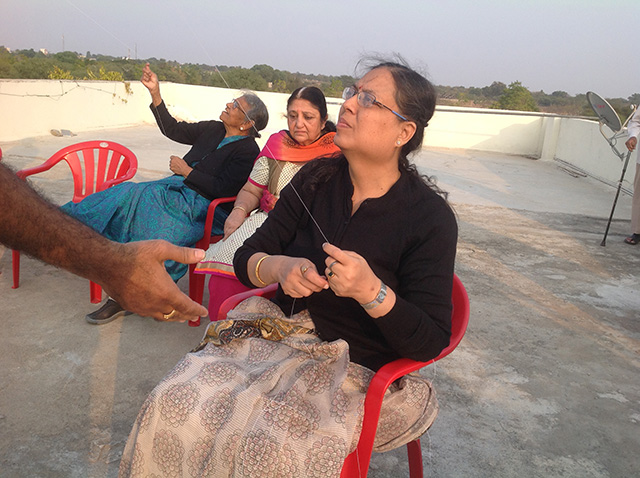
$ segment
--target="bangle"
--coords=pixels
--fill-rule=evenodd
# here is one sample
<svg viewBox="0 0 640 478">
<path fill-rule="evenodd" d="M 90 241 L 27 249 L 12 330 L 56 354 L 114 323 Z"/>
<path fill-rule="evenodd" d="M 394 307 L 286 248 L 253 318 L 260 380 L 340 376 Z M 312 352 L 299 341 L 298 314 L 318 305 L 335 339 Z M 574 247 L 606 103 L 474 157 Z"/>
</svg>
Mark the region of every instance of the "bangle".
<svg viewBox="0 0 640 478">
<path fill-rule="evenodd" d="M 364 309 L 369 310 L 375 308 L 383 302 L 386 297 L 387 293 L 387 286 L 381 281 L 380 289 L 378 293 L 374 299 L 370 302 L 364 303 L 365 304 L 360 304 Z"/>
<path fill-rule="evenodd" d="M 245 217 L 249 215 L 249 214 L 245 208 L 241 206 L 234 206 L 232 209 L 232 211 L 237 209 L 241 210 L 245 213 Z"/>
<path fill-rule="evenodd" d="M 267 283 L 262 280 L 259 274 L 259 269 L 262 262 L 268 257 L 271 257 L 268 255 L 264 255 L 266 256 L 261 257 L 258 261 L 255 268 L 255 275 L 259 282 L 264 286 L 268 285 Z"/>
</svg>

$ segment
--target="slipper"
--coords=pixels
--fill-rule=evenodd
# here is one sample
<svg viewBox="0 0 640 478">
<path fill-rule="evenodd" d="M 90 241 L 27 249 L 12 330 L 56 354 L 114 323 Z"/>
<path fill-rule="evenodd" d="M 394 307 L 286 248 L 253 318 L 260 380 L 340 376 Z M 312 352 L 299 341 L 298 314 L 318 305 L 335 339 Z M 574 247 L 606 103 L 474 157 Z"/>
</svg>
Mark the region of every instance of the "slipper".
<svg viewBox="0 0 640 478">
<path fill-rule="evenodd" d="M 625 238 L 624 242 L 630 245 L 638 245 L 636 244 L 640 243 L 640 234 L 635 234 L 635 233 L 630 236 L 626 238 Z"/>
</svg>

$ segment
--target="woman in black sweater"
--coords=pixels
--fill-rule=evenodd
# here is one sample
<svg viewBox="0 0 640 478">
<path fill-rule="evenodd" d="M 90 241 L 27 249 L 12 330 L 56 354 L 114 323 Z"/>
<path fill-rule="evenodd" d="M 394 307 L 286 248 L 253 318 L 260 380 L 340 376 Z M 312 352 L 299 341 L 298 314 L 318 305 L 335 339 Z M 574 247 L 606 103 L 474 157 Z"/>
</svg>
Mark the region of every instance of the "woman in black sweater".
<svg viewBox="0 0 640 478">
<path fill-rule="evenodd" d="M 192 246 L 202 237 L 209 202 L 216 198 L 236 195 L 247 179 L 259 150 L 254 138 L 268 123 L 268 113 L 265 105 L 256 95 L 248 93 L 228 103 L 220 115 L 220 121 L 212 120 L 193 123 L 177 121 L 170 115 L 161 97 L 158 78 L 146 64 L 141 82 L 149 89 L 152 99 L 151 109 L 162 133 L 174 141 L 192 146 L 183 158 L 170 156 L 169 168 L 175 175 L 159 180 L 141 183 L 127 182 L 89 196 L 79 203 L 69 202 L 61 207 L 64 211 L 113 241 L 125 243 L 149 239 L 163 239 L 180 246 Z M 86 316 L 88 323 L 105 324 L 126 313 L 117 302 L 109 298 L 102 307 Z M 175 282 L 187 272 L 187 265 L 167 260 L 166 268 Z M 218 212 L 214 218 L 214 231 L 221 233 L 227 213 Z"/>
<path fill-rule="evenodd" d="M 235 254 L 234 266 L 240 281 L 256 288 L 279 282 L 275 303 L 256 296 L 241 302 L 224 320 L 211 323 L 200 347 L 188 355 L 154 389 L 143 406 L 124 451 L 120 469 L 120 477 L 151 476 L 338 477 L 346 456 L 353 450 L 360 434 L 363 398 L 374 370 L 401 356 L 427 361 L 449 344 L 451 320 L 451 294 L 457 234 L 455 216 L 434 185 L 421 178 L 406 156 L 421 146 L 424 129 L 435 108 L 435 90 L 428 81 L 401 63 L 381 63 L 372 68 L 356 85 L 345 90 L 335 141 L 342 151 L 340 156 L 312 160 L 291 180 L 265 222 Z M 419 437 L 431 424 L 438 410 L 429 382 L 418 377 L 406 376 L 385 395 L 374 450 L 390 449 Z"/>
<path fill-rule="evenodd" d="M 263 286 L 277 281 L 280 285 L 275 301 L 286 312 L 308 309 L 319 337 L 329 342 L 340 338 L 348 342 L 352 360 L 374 370 L 401 356 L 423 361 L 436 357 L 450 341 L 451 293 L 458 227 L 453 212 L 434 186 L 420 176 L 407 159 L 408 154 L 421 146 L 423 132 L 435 108 L 435 93 L 432 86 L 418 74 L 400 65 L 384 63 L 369 71 L 354 87 L 346 88 L 334 143 L 342 149 L 343 156 L 318 160 L 305 166 L 284 191 L 271 219 L 248 240 L 235 256 L 234 267 L 239 278 L 246 286 Z"/>
</svg>

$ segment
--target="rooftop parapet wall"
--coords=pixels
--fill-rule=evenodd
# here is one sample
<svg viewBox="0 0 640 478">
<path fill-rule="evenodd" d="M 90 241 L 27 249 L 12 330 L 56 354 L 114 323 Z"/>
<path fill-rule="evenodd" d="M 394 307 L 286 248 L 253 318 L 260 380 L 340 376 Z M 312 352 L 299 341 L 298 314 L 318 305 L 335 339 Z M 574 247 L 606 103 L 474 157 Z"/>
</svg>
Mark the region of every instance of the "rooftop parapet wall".
<svg viewBox="0 0 640 478">
<path fill-rule="evenodd" d="M 603 138 L 595 121 L 544 114 L 456 107 L 438 107 L 425 135 L 425 147 L 435 147 L 469 149 L 504 153 L 545 160 L 561 160 L 592 176 L 611 184 L 617 184 L 621 171 L 621 162 Z M 51 129 L 89 132 L 155 122 L 149 109 L 150 97 L 145 87 L 138 81 L 129 83 L 98 81 L 53 80 L 0 80 L 0 143 L 50 134 Z M 187 121 L 217 119 L 227 102 L 242 94 L 237 90 L 162 82 L 161 89 L 164 100 L 174 117 Z M 270 121 L 258 144 L 263 145 L 270 133 L 286 128 L 285 114 L 287 94 L 264 92 L 256 92 L 269 109 Z M 330 120 L 336 120 L 341 100 L 328 98 Z M 626 176 L 625 188 L 629 188 L 635 171 L 635 161 L 631 160 Z M 618 148 L 624 148 L 623 139 Z"/>
</svg>

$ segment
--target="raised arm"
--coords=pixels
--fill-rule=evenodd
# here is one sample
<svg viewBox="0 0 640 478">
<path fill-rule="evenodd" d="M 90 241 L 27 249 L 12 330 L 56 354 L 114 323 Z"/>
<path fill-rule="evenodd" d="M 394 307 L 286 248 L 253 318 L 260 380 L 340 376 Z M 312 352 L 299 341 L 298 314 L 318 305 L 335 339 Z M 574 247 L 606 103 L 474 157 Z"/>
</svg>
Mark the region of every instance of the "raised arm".
<svg viewBox="0 0 640 478">
<path fill-rule="evenodd" d="M 162 103 L 162 98 L 160 93 L 159 82 L 157 75 L 150 69 L 149 63 L 147 63 L 143 69 L 143 75 L 141 81 L 145 87 L 149 90 L 152 98 L 152 104 L 156 107 Z"/>
<path fill-rule="evenodd" d="M 126 244 L 120 244 L 108 240 L 64 213 L 41 197 L 7 168 L 0 164 L 0 243 L 12 248 L 17 249 L 46 262 L 98 283 L 126 309 L 142 315 L 160 319 L 174 309 L 178 311 L 173 320 L 195 320 L 198 316 L 206 316 L 206 309 L 191 300 L 179 290 L 164 268 L 165 260 L 174 260 L 185 263 L 195 263 L 202 259 L 204 251 L 177 247 L 163 241 L 145 241 Z"/>
</svg>

